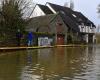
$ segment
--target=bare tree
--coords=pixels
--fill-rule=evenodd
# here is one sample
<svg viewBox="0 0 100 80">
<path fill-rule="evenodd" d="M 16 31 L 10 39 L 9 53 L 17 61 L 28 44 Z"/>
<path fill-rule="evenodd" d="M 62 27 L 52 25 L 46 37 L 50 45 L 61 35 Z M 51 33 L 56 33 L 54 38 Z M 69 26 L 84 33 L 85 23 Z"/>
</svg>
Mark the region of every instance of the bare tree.
<svg viewBox="0 0 100 80">
<path fill-rule="evenodd" d="M 1 3 L 1 7 L 0 12 L 3 17 L 1 18 L 3 18 L 0 23 L 1 23 L 1 28 L 0 29 L 2 29 L 3 33 L 7 31 L 7 32 L 9 31 L 13 32 L 12 31 L 16 32 L 19 28 L 22 32 L 23 31 L 26 23 L 24 19 L 27 15 L 28 18 L 31 14 L 31 9 L 29 13 L 29 8 L 31 4 L 30 4 L 32 0 L 2 0 Z"/>
</svg>

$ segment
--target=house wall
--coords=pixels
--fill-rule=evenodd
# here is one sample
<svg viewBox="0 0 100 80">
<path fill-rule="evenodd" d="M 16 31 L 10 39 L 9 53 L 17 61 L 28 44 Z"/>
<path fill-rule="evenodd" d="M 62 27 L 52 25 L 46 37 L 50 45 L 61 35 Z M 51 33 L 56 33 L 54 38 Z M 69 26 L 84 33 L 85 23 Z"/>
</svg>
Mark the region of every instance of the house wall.
<svg viewBox="0 0 100 80">
<path fill-rule="evenodd" d="M 96 43 L 95 42 L 96 38 L 94 33 L 85 33 L 87 34 L 82 33 L 83 35 L 82 34 L 82 39 L 88 44 Z"/>
<path fill-rule="evenodd" d="M 64 44 L 67 44 L 67 26 L 64 23 L 62 19 L 58 14 L 55 19 L 50 23 L 50 29 L 51 29 L 51 32 L 52 34 L 55 34 L 55 37 L 54 37 L 54 43 L 56 44 L 57 43 L 57 37 L 58 37 L 57 34 L 61 34 L 64 35 Z M 61 26 L 58 26 L 58 23 L 61 23 L 62 25 Z M 60 30 L 57 30 L 57 26 L 60 28 Z M 60 31 L 60 30 L 62 30 Z M 61 28 L 60 27 L 61 27 Z"/>
<path fill-rule="evenodd" d="M 47 34 L 47 33 L 50 34 L 55 34 L 51 37 L 53 38 L 48 38 L 48 36 L 43 37 L 45 36 L 37 36 L 37 42 L 38 40 L 37 44 L 40 46 L 45 46 L 50 45 L 51 42 L 53 45 L 57 43 L 57 41 L 57 40 L 59 41 L 58 42 L 58 43 L 62 44 L 67 43 L 67 27 L 64 23 L 62 19 L 59 15 L 54 15 L 56 16 L 51 17 L 49 21 L 48 22 L 48 18 L 47 20 L 43 20 L 42 23 L 44 24 L 39 24 L 42 22 L 37 22 L 37 20 L 35 20 L 35 19 L 30 22 L 29 27 L 27 25 L 27 29 L 25 30 L 29 31 L 42 33 Z M 57 34 L 65 35 L 62 37 L 63 36 L 59 36 L 61 37 L 57 36 Z M 60 39 L 62 40 L 59 40 L 57 39 L 61 38 Z M 60 22 L 61 25 L 59 25 Z M 38 32 L 37 30 L 38 27 Z M 48 24 L 45 24 L 46 23 Z"/>
<path fill-rule="evenodd" d="M 51 46 L 53 44 L 51 44 L 53 41 L 53 39 L 48 37 L 49 36 L 41 37 L 43 36 L 39 37 L 38 38 L 38 46 Z"/>
<path fill-rule="evenodd" d="M 96 43 L 96 34 L 94 34 L 93 37 L 93 43 Z"/>
<path fill-rule="evenodd" d="M 87 33 L 85 36 L 86 43 L 88 43 L 89 39 L 87 38 L 89 38 Z"/>
<path fill-rule="evenodd" d="M 85 34 L 84 37 L 85 42 L 86 40 L 86 43 L 95 43 L 95 36 L 96 28 L 91 26 L 79 25 L 80 32 Z"/>
<path fill-rule="evenodd" d="M 50 24 L 51 33 L 60 34 L 66 34 L 67 32 L 67 27 L 64 23 L 62 19 L 58 14 L 55 18 Z M 57 24 L 61 23 L 63 25 L 60 26 Z M 62 30 L 57 30 L 57 28 L 60 28 Z"/>
<path fill-rule="evenodd" d="M 95 33 L 95 27 L 89 26 L 87 26 L 79 25 L 80 32 L 87 33 Z"/>
<path fill-rule="evenodd" d="M 37 4 L 30 18 L 40 16 L 44 16 L 45 14 Z"/>
</svg>

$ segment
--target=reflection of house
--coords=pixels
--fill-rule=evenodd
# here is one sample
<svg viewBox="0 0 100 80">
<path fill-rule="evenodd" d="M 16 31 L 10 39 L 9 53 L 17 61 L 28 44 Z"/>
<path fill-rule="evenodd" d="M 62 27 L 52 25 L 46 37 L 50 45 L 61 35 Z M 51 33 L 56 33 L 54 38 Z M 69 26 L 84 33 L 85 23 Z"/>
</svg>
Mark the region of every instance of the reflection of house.
<svg viewBox="0 0 100 80">
<path fill-rule="evenodd" d="M 96 28 L 94 24 L 80 12 L 74 11 L 67 7 L 62 6 L 50 3 L 46 3 L 46 5 L 43 5 L 37 4 L 33 12 L 33 14 L 34 15 L 30 16 L 35 18 L 32 18 L 29 24 L 28 30 L 30 30 L 34 32 L 40 32 L 54 34 L 53 37 L 54 37 L 54 41 L 58 44 L 63 44 L 75 42 L 81 42 L 90 43 L 94 43 L 95 41 L 95 28 Z"/>
</svg>

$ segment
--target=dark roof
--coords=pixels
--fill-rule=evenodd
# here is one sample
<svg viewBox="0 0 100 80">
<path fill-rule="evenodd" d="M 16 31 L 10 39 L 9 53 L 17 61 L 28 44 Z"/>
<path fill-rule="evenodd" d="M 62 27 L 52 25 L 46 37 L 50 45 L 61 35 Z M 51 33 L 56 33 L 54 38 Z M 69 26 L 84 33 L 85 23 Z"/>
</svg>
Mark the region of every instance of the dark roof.
<svg viewBox="0 0 100 80">
<path fill-rule="evenodd" d="M 60 12 L 60 16 L 61 16 L 65 24 L 74 31 L 76 32 L 80 32 L 80 29 L 78 28 L 78 24 L 73 21 L 68 15 L 64 15 L 64 14 Z"/>
<path fill-rule="evenodd" d="M 63 12 L 65 15 L 70 17 L 73 21 L 74 22 L 80 24 L 84 23 L 84 25 L 89 26 L 92 24 L 94 28 L 96 26 L 92 23 L 94 22 L 92 22 L 81 13 L 79 12 L 74 11 L 67 7 L 61 6 L 56 4 L 48 3 L 56 12 Z"/>
<path fill-rule="evenodd" d="M 53 14 L 53 13 L 47 6 L 39 4 L 37 4 L 42 10 L 45 14 Z"/>
<path fill-rule="evenodd" d="M 53 9 L 57 12 L 59 12 L 63 20 L 67 26 L 68 26 L 75 31 L 79 32 L 80 31 L 78 27 L 78 22 L 72 15 L 72 10 L 70 8 L 66 8 L 66 7 L 54 4 L 50 3 L 49 3 Z"/>
<path fill-rule="evenodd" d="M 75 16 L 76 14 L 79 20 L 82 19 L 82 21 L 86 24 L 88 25 L 86 26 L 90 26 L 92 24 L 93 27 L 96 27 L 92 21 L 91 21 L 80 12 L 75 11 L 74 14 L 75 12 Z"/>
</svg>

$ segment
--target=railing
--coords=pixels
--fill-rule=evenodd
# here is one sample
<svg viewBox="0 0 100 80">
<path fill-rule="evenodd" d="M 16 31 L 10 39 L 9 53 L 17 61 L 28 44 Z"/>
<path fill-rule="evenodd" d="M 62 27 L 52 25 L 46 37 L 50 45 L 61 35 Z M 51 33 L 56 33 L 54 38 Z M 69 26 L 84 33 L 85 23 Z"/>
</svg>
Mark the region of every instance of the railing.
<svg viewBox="0 0 100 80">
<path fill-rule="evenodd" d="M 95 27 L 85 26 L 81 26 L 80 24 L 79 29 L 80 27 L 80 32 L 87 33 L 95 33 Z"/>
</svg>

